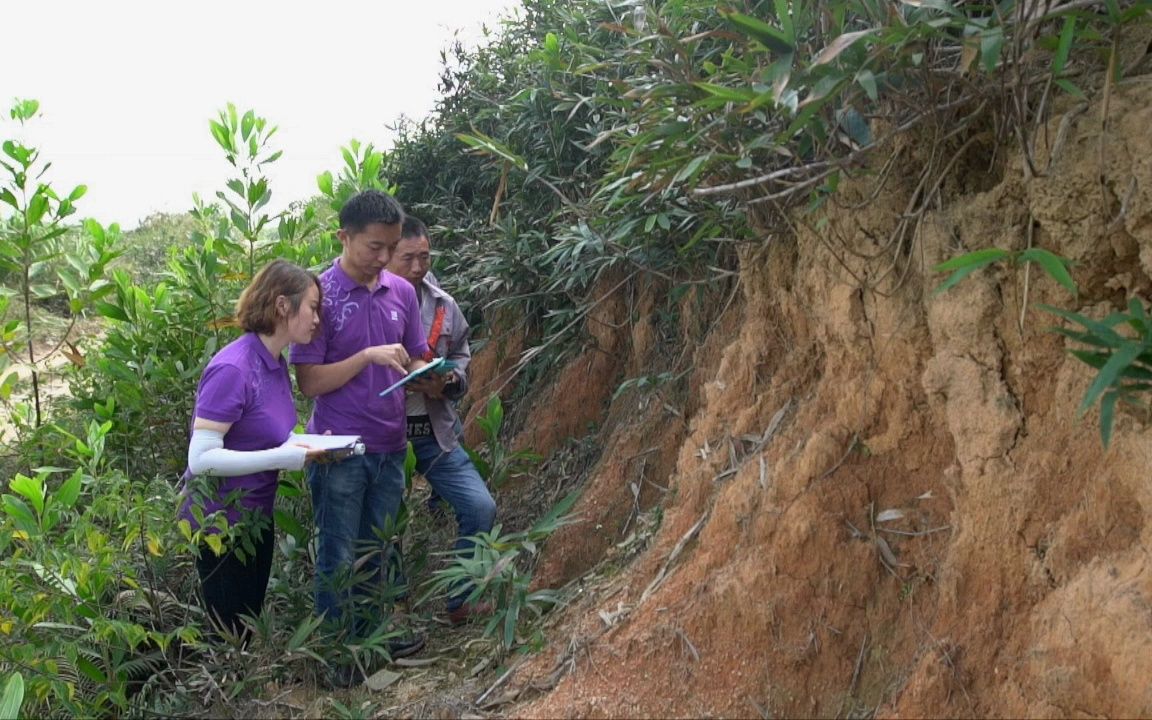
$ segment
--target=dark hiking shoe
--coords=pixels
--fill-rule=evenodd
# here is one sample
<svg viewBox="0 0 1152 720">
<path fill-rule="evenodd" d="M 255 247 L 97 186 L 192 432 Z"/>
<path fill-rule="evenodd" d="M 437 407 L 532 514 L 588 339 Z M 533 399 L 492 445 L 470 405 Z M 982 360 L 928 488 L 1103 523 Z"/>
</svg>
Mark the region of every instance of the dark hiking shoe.
<svg viewBox="0 0 1152 720">
<path fill-rule="evenodd" d="M 412 633 L 408 633 L 403 636 L 388 640 L 388 652 L 392 660 L 408 657 L 419 652 L 424 648 L 426 640 L 423 635 Z"/>
</svg>

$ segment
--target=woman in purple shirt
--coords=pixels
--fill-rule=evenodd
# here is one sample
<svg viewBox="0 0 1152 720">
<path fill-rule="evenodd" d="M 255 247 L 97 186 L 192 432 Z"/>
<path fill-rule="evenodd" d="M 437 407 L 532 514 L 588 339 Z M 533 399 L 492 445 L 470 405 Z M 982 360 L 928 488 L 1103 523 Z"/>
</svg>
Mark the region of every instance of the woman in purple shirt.
<svg viewBox="0 0 1152 720">
<path fill-rule="evenodd" d="M 306 461 L 323 453 L 303 446 L 285 445 L 297 422 L 287 365 L 282 353 L 289 343 L 309 343 L 319 323 L 320 288 L 316 275 L 278 259 L 261 269 L 237 302 L 236 317 L 245 334 L 219 351 L 206 366 L 199 384 L 190 441 L 181 516 L 198 529 L 207 516 L 222 511 L 230 528 L 240 524 L 252 543 L 240 542 L 235 535 L 219 555 L 206 543 L 201 543 L 197 565 L 205 606 L 217 626 L 234 635 L 246 635 L 239 614 L 256 615 L 261 612 L 270 571 L 274 537 L 272 514 L 280 469 L 301 469 Z M 218 532 L 215 526 L 205 522 L 204 532 Z M 194 481 L 195 476 L 210 476 Z"/>
</svg>

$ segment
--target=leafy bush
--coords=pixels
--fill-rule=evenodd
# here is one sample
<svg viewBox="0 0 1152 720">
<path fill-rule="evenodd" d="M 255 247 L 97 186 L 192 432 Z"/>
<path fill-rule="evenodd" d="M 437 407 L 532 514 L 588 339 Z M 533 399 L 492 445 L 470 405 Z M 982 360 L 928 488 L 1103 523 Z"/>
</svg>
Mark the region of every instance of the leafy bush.
<svg viewBox="0 0 1152 720">
<path fill-rule="evenodd" d="M 62 244 L 70 203 L 39 187 L 46 220 L 40 226 L 25 223 L 0 238 L 18 292 L 0 298 L 44 295 L 33 282 L 49 268 L 71 301 L 72 313 L 93 309 L 105 322 L 104 331 L 79 347 L 68 375 L 73 401 L 49 417 L 13 404 L 37 443 L 32 453 L 26 438 L 15 444 L 23 463 L 6 483 L 0 503 L 0 591 L 10 601 L 0 619 L 0 668 L 21 670 L 28 684 L 24 710 L 35 714 L 116 715 L 139 711 L 183 712 L 199 703 L 228 702 L 262 690 L 264 681 L 298 675 L 302 667 L 336 651 L 337 637 L 318 634 L 309 595 L 299 591 L 311 583 L 310 524 L 302 473 L 285 473 L 275 519 L 288 533 L 280 543 L 264 615 L 252 619 L 254 645 L 203 643 L 205 619 L 197 604 L 183 601 L 196 595 L 192 561 L 201 544 L 220 540 L 173 521 L 197 379 L 210 356 L 240 333 L 231 320 L 235 300 L 255 269 L 273 256 L 313 265 L 330 259 L 332 234 L 322 233 L 316 204 L 298 205 L 274 217 L 263 212 L 271 192 L 261 170 L 280 155 L 266 144 L 275 130 L 252 112 L 240 113 L 229 105 L 209 127 L 238 174 L 217 197 L 221 206 L 201 203 L 178 225 L 187 238 L 166 252 L 163 270 L 134 277 L 125 269 L 107 270 L 118 231 L 86 222 L 87 238 L 73 249 Z M 5 323 L 5 350 L 38 334 L 24 320 Z M 361 643 L 365 652 L 387 652 L 383 630 Z M 243 549 L 245 532 L 239 525 L 225 531 Z M 199 653 L 194 664 L 187 659 L 189 648 Z"/>
<path fill-rule="evenodd" d="M 181 642 L 193 641 L 199 633 L 183 621 L 190 609 L 175 599 L 190 594 L 157 583 L 172 571 L 171 558 L 187 557 L 187 549 L 174 534 L 170 516 L 176 500 L 173 488 L 164 482 L 140 483 L 111 468 L 103 444 L 110 424 L 92 421 L 85 437 L 61 446 L 61 465 L 40 468 L 32 475 L 16 474 L 8 484 L 9 492 L 0 497 L 0 524 L 0 592 L 8 599 L 0 642 L 0 665 L 19 668 L 28 674 L 29 713 L 39 715 L 63 711 L 78 716 L 124 711 L 132 704 L 133 684 L 167 664 L 166 654 Z"/>
<path fill-rule="evenodd" d="M 473 588 L 465 601 L 469 603 L 492 602 L 494 610 L 484 629 L 485 636 L 495 636 L 506 651 L 512 649 L 516 642 L 516 632 L 527 612 L 538 617 L 562 601 L 561 596 L 553 590 L 530 591 L 531 575 L 526 563 L 538 555 L 543 542 L 560 527 L 575 522 L 567 513 L 580 495 L 574 491 L 564 498 L 527 531 L 501 534 L 501 525 L 495 526 L 491 531 L 474 535 L 471 551 L 443 553 L 452 558 L 447 565 L 433 572 L 419 603 L 436 596 L 445 596 L 468 584 Z"/>
<path fill-rule="evenodd" d="M 679 291 L 698 283 L 716 283 L 735 265 L 735 244 L 760 241 L 786 229 L 789 207 L 819 207 L 834 197 L 842 176 L 864 176 L 882 188 L 894 165 L 872 157 L 897 152 L 896 137 L 916 132 L 922 140 L 902 147 L 933 147 L 907 211 L 883 251 L 870 259 L 867 286 L 889 292 L 906 276 L 915 224 L 935 202 L 949 172 L 991 126 L 1002 131 L 991 143 L 1020 141 L 1031 169 L 1031 140 L 1059 92 L 1082 93 L 1092 87 L 1093 71 L 1111 69 L 1106 84 L 1118 78 L 1114 41 L 1126 25 L 1147 20 L 1149 3 L 1102 2 L 1104 13 L 1072 1 L 1034 8 L 1026 3 L 882 2 L 871 0 L 825 0 L 810 3 L 758 0 L 725 7 L 706 0 L 655 3 L 527 0 L 521 14 L 479 49 L 450 48 L 441 79 L 442 98 L 432 119 L 404 125 L 382 171 L 395 182 L 401 201 L 437 228 L 438 270 L 446 287 L 470 304 L 479 337 L 491 332 L 484 319 L 502 307 L 527 326 L 530 344 L 519 369 L 548 368 L 583 340 L 582 320 L 595 302 L 589 291 L 606 278 L 651 274 Z M 1044 263 L 1048 258 L 1037 250 L 1019 260 Z M 532 394 L 532 383 L 521 382 L 517 396 Z"/>
<path fill-rule="evenodd" d="M 498 395 L 491 395 L 488 400 L 484 413 L 476 416 L 475 421 L 484 432 L 485 438 L 482 445 L 478 449 L 464 448 L 483 479 L 494 489 L 502 488 L 509 480 L 522 474 L 541 460 L 539 455 L 527 450 L 513 451 L 506 447 L 501 438 L 501 431 L 504 420 L 503 405 Z"/>
<path fill-rule="evenodd" d="M 78 408 L 113 422 L 109 440 L 121 454 L 122 467 L 137 475 L 180 473 L 197 380 L 210 356 L 240 334 L 231 317 L 237 297 L 259 267 L 277 256 L 309 267 L 327 259 L 314 206 L 306 204 L 270 217 L 264 210 L 273 193 L 262 171 L 282 155 L 268 143 L 276 129 L 251 110 L 241 113 L 230 104 L 210 124 L 212 135 L 240 176 L 229 180 L 217 196 L 225 212 L 196 198 L 187 242 L 172 251 L 158 283 L 144 285 L 122 270 L 112 271 L 107 297 L 94 304 L 96 310 L 109 324 L 101 345 L 73 375 L 72 389 Z"/>
<path fill-rule="evenodd" d="M 1095 378 L 1082 399 L 1078 412 L 1082 415 L 1100 401 L 1100 434 L 1105 448 L 1109 445 L 1118 401 L 1143 410 L 1148 408 L 1148 400 L 1142 400 L 1152 388 L 1152 323 L 1142 302 L 1132 297 L 1126 311 L 1112 313 L 1100 320 L 1095 320 L 1084 315 L 1045 305 L 1043 309 L 1076 325 L 1081 329 L 1054 327 L 1049 329 L 1088 347 L 1069 350 L 1071 354 L 1097 371 Z M 1125 328 L 1127 333 L 1118 332 L 1116 328 Z"/>
<path fill-rule="evenodd" d="M 119 231 L 116 225 L 106 229 L 91 219 L 83 224 L 86 240 L 67 242 L 63 239 L 69 228 L 63 221 L 76 212 L 75 202 L 86 194 L 87 188 L 81 184 L 62 197 L 50 184 L 39 181 L 50 164 L 42 161 L 40 151 L 17 140 L 5 140 L 1 145 L 5 159 L 0 159 L 0 165 L 7 174 L 0 183 L 0 202 L 10 207 L 13 214 L 0 224 L 0 295 L 0 401 L 9 406 L 12 417 L 27 421 L 16 425 L 19 432 L 35 431 L 44 421 L 41 375 L 46 362 L 65 346 L 70 330 L 88 306 L 112 290 L 104 274 L 105 266 L 118 255 L 114 248 Z M 33 304 L 60 296 L 67 299 L 66 307 L 71 322 L 53 349 L 39 354 L 33 340 L 44 336 L 34 324 Z M 22 128 L 37 116 L 40 104 L 34 100 L 16 100 L 9 114 Z M 23 358 L 29 367 L 30 389 L 12 398 L 19 377 L 11 365 Z"/>
</svg>

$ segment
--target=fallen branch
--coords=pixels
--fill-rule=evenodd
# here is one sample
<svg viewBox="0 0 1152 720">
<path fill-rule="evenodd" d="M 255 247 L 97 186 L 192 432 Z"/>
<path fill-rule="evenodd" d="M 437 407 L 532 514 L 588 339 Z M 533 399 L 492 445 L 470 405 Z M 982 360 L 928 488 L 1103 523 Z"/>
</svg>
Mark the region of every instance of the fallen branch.
<svg viewBox="0 0 1152 720">
<path fill-rule="evenodd" d="M 849 698 L 853 697 L 862 669 L 868 637 L 867 632 L 862 641 L 855 667 L 847 694 Z"/>
<path fill-rule="evenodd" d="M 951 526 L 940 526 L 942 527 L 932 528 L 927 530 L 915 532 L 911 531 L 905 531 L 880 527 L 876 529 L 879 531 L 899 535 L 913 537 L 917 537 L 952 529 Z"/>
<path fill-rule="evenodd" d="M 698 521 L 683 535 L 671 552 L 656 577 L 647 587 L 642 594 L 639 604 L 645 602 L 660 586 L 666 578 L 669 568 L 686 546 L 699 532 L 709 517 L 711 511 L 705 511 Z"/>
<path fill-rule="evenodd" d="M 490 694 L 504 683 L 517 670 L 527 657 L 526 655 L 511 665 L 504 673 L 500 675 L 494 683 L 483 693 L 475 700 L 475 705 L 479 707 Z"/>
</svg>

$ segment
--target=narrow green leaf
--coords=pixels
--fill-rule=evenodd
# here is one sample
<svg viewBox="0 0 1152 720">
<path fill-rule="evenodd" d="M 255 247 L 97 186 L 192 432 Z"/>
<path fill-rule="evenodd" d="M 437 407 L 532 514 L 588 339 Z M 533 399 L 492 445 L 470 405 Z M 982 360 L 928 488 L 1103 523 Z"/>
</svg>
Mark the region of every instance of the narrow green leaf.
<svg viewBox="0 0 1152 720">
<path fill-rule="evenodd" d="M 993 27 L 980 32 L 980 44 L 981 62 L 986 72 L 992 72 L 999 65 L 1001 52 L 1004 42 L 1004 35 L 1002 27 Z"/>
<path fill-rule="evenodd" d="M 274 510 L 275 525 L 293 537 L 301 548 L 308 540 L 307 534 L 302 525 L 292 514 L 280 509 Z"/>
<path fill-rule="evenodd" d="M 1008 251 L 994 248 L 972 252 L 937 265 L 933 270 L 940 271 L 955 270 L 946 281 L 934 289 L 933 294 L 939 294 L 953 287 L 974 271 L 1009 256 Z"/>
<path fill-rule="evenodd" d="M 94 304 L 96 310 L 101 316 L 124 322 L 129 322 L 129 318 L 126 312 L 120 307 L 107 302 L 98 302 Z"/>
<path fill-rule="evenodd" d="M 473 134 L 456 133 L 457 139 L 475 149 L 485 153 L 495 155 L 510 162 L 522 171 L 528 171 L 528 166 L 525 160 L 500 143 L 489 137 L 480 133 Z"/>
<path fill-rule="evenodd" d="M 565 522 L 562 523 L 561 519 L 569 512 L 579 498 L 581 494 L 579 490 L 574 490 L 567 495 L 534 524 L 529 534 L 534 536 L 547 531 L 553 530 L 561 524 L 569 524 Z"/>
<path fill-rule="evenodd" d="M 31 198 L 28 204 L 27 213 L 28 223 L 31 225 L 39 224 L 49 209 L 49 198 L 42 193 L 38 193 Z"/>
<path fill-rule="evenodd" d="M 210 119 L 210 129 L 213 137 L 221 148 L 228 152 L 233 152 L 231 137 L 226 127 L 220 123 Z"/>
<path fill-rule="evenodd" d="M 1116 401 L 1119 395 L 1117 391 L 1113 390 L 1105 394 L 1101 401 L 1100 430 L 1102 442 L 1105 448 L 1109 447 L 1113 427 L 1115 407 Z"/>
<path fill-rule="evenodd" d="M 1132 318 L 1140 321 L 1143 323 L 1147 317 L 1143 303 L 1136 297 L 1130 297 L 1128 304 L 1129 314 Z"/>
<path fill-rule="evenodd" d="M 21 145 L 10 140 L 6 140 L 0 146 L 4 153 L 21 165 L 25 170 L 28 167 L 30 154 L 28 149 Z M 23 179 L 18 184 L 23 184 Z"/>
<path fill-rule="evenodd" d="M 725 86 L 700 82 L 694 83 L 694 85 L 708 93 L 710 96 L 718 98 L 728 102 L 735 102 L 739 103 L 754 102 L 758 96 L 754 91 L 747 89 L 733 88 Z"/>
<path fill-rule="evenodd" d="M 5 372 L 0 372 L 0 399 L 7 400 L 11 397 L 13 391 L 19 379 L 19 375 L 13 370 Z"/>
<path fill-rule="evenodd" d="M 1077 286 L 1066 268 L 1070 261 L 1041 248 L 1034 247 L 1022 252 L 1018 258 L 1023 262 L 1036 262 L 1050 276 L 1074 295 L 1078 293 Z"/>
<path fill-rule="evenodd" d="M 369 146 L 366 153 L 363 165 L 363 169 L 364 175 L 373 181 L 379 181 L 380 171 L 384 158 L 383 154 L 373 151 L 371 146 Z"/>
<path fill-rule="evenodd" d="M 1008 251 L 998 248 L 990 248 L 971 252 L 951 259 L 935 266 L 933 270 L 937 272 L 946 272 L 971 266 L 979 267 L 1005 258 L 1012 254 Z"/>
<path fill-rule="evenodd" d="M 1057 77 L 1064 71 L 1075 35 L 1076 17 L 1071 14 L 1065 18 L 1056 52 L 1055 52 L 1052 63 L 1052 74 Z"/>
<path fill-rule="evenodd" d="M 3 495 L 2 502 L 5 513 L 14 520 L 19 528 L 31 533 L 36 531 L 37 525 L 36 518 L 31 509 L 19 498 L 13 495 Z"/>
<path fill-rule="evenodd" d="M 1087 391 L 1078 409 L 1078 414 L 1083 415 L 1096 401 L 1104 392 L 1115 385 L 1121 372 L 1127 368 L 1143 350 L 1141 344 L 1128 341 L 1119 347 L 1100 371 L 1092 384 Z"/>
<path fill-rule="evenodd" d="M 248 110 L 243 116 L 241 122 L 241 135 L 244 140 L 248 140 L 250 137 L 255 124 L 255 116 L 253 110 Z"/>
<path fill-rule="evenodd" d="M 22 675 L 17 672 L 10 676 L 5 684 L 2 696 L 0 696 L 0 720 L 17 720 L 22 717 L 21 710 L 25 690 Z"/>
<path fill-rule="evenodd" d="M 756 40 L 773 52 L 780 54 L 786 54 L 794 52 L 794 45 L 790 36 L 783 31 L 772 26 L 756 18 L 738 13 L 720 11 L 726 20 L 737 29 Z"/>
<path fill-rule="evenodd" d="M 1111 352 L 1093 352 L 1082 350 L 1070 350 L 1069 353 L 1089 366 L 1098 370 L 1102 368 L 1111 356 Z"/>
<path fill-rule="evenodd" d="M 1066 310 L 1042 304 L 1036 306 L 1047 312 L 1051 313 L 1082 326 L 1099 339 L 1104 347 L 1117 347 L 1126 340 L 1111 328 L 1110 323 L 1117 324 L 1123 320 L 1103 322 Z"/>
<path fill-rule="evenodd" d="M 519 603 L 513 603 L 505 611 L 503 639 L 504 648 L 509 648 L 513 647 L 515 639 L 515 629 L 518 621 L 519 607 Z"/>
<path fill-rule="evenodd" d="M 1085 99 L 1085 96 L 1083 92 L 1079 87 L 1067 80 L 1060 79 L 1055 82 L 1055 84 L 1070 95 L 1079 99 Z"/>
<path fill-rule="evenodd" d="M 694 178 L 705 162 L 710 159 L 710 155 L 702 155 L 694 158 L 683 168 L 677 173 L 673 180 L 673 183 L 679 183 Z"/>
<path fill-rule="evenodd" d="M 795 31 L 795 24 L 793 20 L 790 0 L 774 0 L 776 18 L 779 22 L 784 35 L 792 45 L 795 45 L 796 32 Z"/>
<path fill-rule="evenodd" d="M 266 179 L 262 178 L 252 183 L 248 187 L 246 200 L 252 205 L 257 206 L 260 200 L 264 197 L 267 192 L 267 183 Z"/>
<path fill-rule="evenodd" d="M 498 435 L 502 425 L 504 414 L 500 397 L 494 394 L 490 399 L 487 408 L 487 413 L 491 423 L 494 435 Z"/>
<path fill-rule="evenodd" d="M 90 660 L 82 656 L 77 658 L 76 665 L 77 669 L 94 682 L 99 684 L 103 684 L 107 683 L 107 678 L 104 672 Z"/>
<path fill-rule="evenodd" d="M 843 34 L 836 38 L 821 51 L 812 62 L 812 66 L 819 66 L 832 62 L 845 50 L 862 38 L 874 33 L 876 29 L 868 29 Z"/>
<path fill-rule="evenodd" d="M 317 177 L 317 185 L 322 194 L 328 197 L 333 197 L 333 186 L 334 182 L 332 173 L 330 171 L 326 171 L 318 176 Z"/>
<path fill-rule="evenodd" d="M 346 165 L 350 172 L 355 172 L 357 165 L 356 159 L 351 150 L 346 147 L 342 147 L 341 152 Z"/>
<path fill-rule="evenodd" d="M 84 221 L 83 226 L 85 230 L 98 244 L 103 245 L 107 239 L 107 235 L 104 227 L 95 219 L 89 218 Z"/>
<path fill-rule="evenodd" d="M 311 616 L 305 618 L 297 627 L 286 643 L 287 650 L 296 651 L 301 649 L 305 641 L 325 619 L 321 616 Z"/>
<path fill-rule="evenodd" d="M 856 74 L 856 81 L 864 90 L 869 99 L 875 102 L 878 98 L 878 89 L 875 76 L 870 70 L 862 69 Z"/>
<path fill-rule="evenodd" d="M 974 265 L 959 269 L 954 272 L 947 278 L 945 282 L 938 286 L 933 291 L 933 295 L 939 294 L 948 290 L 953 287 L 970 274 L 984 265 L 989 263 L 985 263 L 981 265 Z"/>
</svg>

